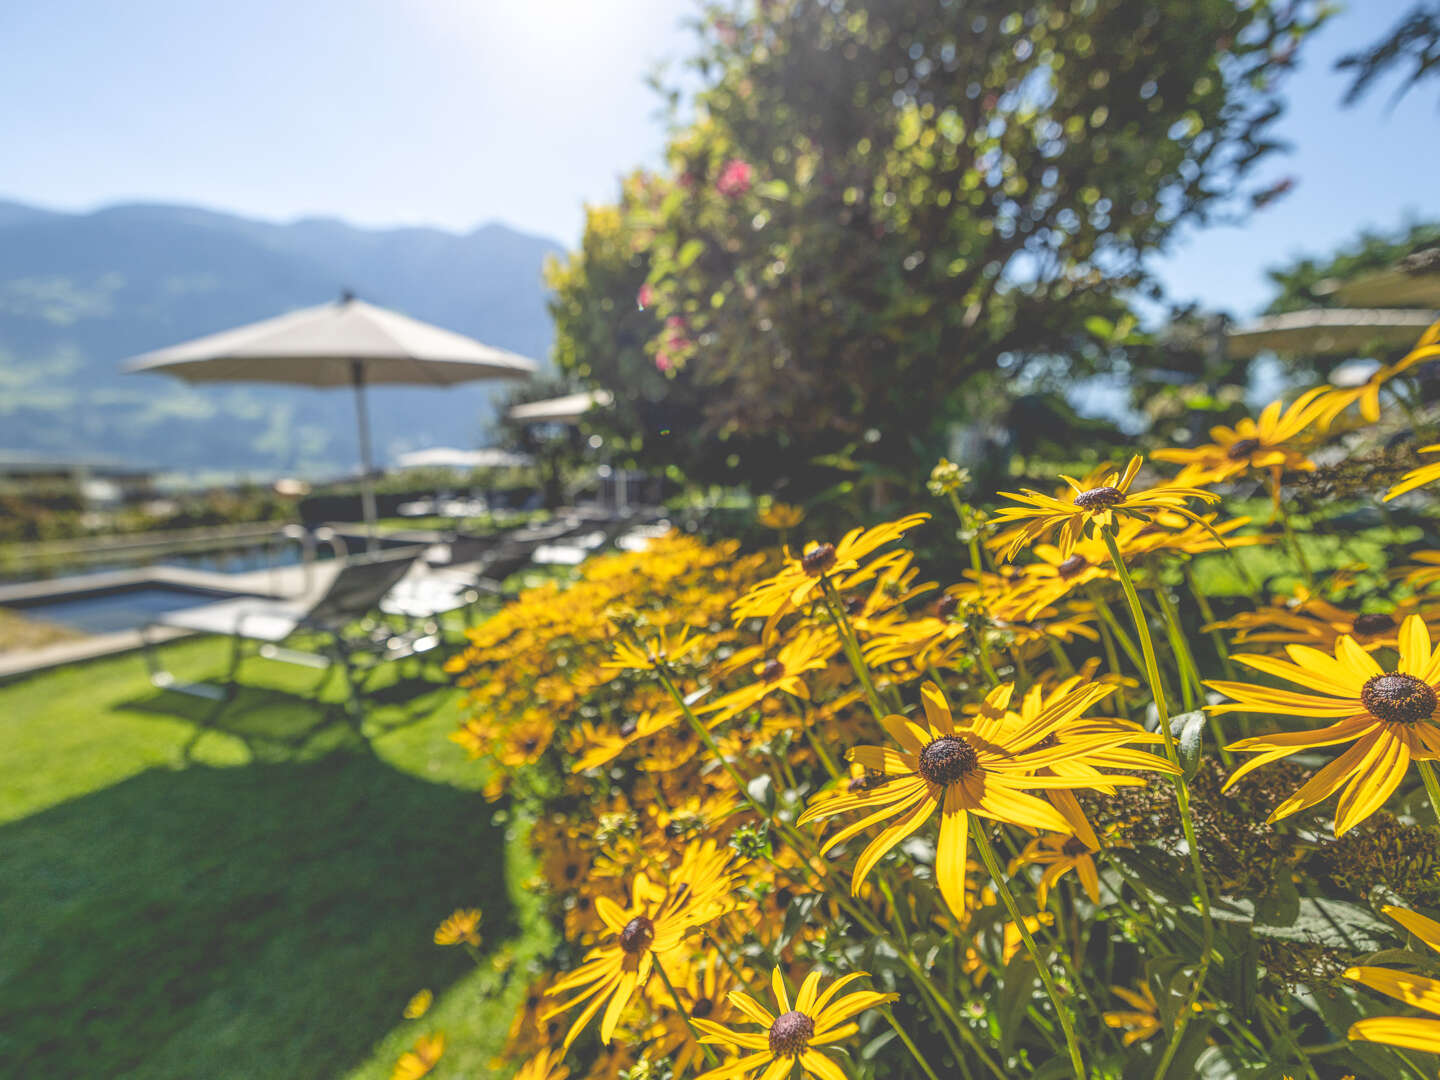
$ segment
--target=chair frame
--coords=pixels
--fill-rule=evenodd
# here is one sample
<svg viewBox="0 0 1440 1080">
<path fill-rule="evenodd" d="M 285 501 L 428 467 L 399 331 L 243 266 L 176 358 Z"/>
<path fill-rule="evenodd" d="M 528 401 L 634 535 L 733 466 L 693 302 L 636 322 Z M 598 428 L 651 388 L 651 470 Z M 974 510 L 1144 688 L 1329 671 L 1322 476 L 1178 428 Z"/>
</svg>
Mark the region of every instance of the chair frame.
<svg viewBox="0 0 1440 1080">
<path fill-rule="evenodd" d="M 404 659 L 430 651 L 442 643 L 439 634 L 412 627 L 397 631 L 380 619 L 358 639 L 345 631 L 379 610 L 379 601 L 414 564 L 422 550 L 416 547 L 347 562 L 334 581 L 280 641 L 260 640 L 244 633 L 245 618 L 270 613 L 259 610 L 241 613 L 228 633 L 215 635 L 232 639 L 230 660 L 223 683 L 181 681 L 162 664 L 154 631 L 167 625 L 162 618 L 140 628 L 142 647 L 151 683 L 157 688 L 225 704 L 235 696 L 247 642 L 256 641 L 255 656 L 312 668 L 326 672 L 313 692 L 318 693 L 334 667 L 339 667 L 345 677 L 348 709 L 358 717 L 363 710 L 361 695 L 366 679 L 359 677 L 390 661 Z M 388 572 L 377 575 L 383 588 L 367 590 L 363 595 L 370 598 L 367 603 L 334 603 L 341 582 L 351 582 L 356 575 L 350 571 L 377 566 L 384 567 Z M 318 652 L 292 648 L 281 643 L 304 631 L 324 636 Z"/>
</svg>

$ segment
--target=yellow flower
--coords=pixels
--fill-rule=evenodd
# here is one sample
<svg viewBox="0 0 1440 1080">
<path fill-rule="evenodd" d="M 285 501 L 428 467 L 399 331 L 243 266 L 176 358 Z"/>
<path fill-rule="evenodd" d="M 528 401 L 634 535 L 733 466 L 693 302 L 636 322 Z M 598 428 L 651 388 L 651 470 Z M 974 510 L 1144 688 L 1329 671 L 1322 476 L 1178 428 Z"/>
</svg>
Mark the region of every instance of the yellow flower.
<svg viewBox="0 0 1440 1080">
<path fill-rule="evenodd" d="M 704 1074 L 696 1080 L 738 1080 L 764 1069 L 761 1080 L 779 1080 L 790 1077 L 796 1063 L 804 1076 L 820 1080 L 847 1080 L 844 1071 L 828 1056 L 816 1049 L 853 1036 L 859 1029 L 853 1018 L 867 1009 L 899 999 L 897 994 L 868 991 L 839 994 L 847 985 L 868 975 L 857 971 L 835 981 L 823 993 L 819 992 L 821 974 L 814 970 L 807 976 L 792 1006 L 779 966 L 772 971 L 771 986 L 778 1008 L 775 1014 L 746 993 L 733 990 L 728 997 L 733 1005 L 766 1031 L 745 1033 L 698 1017 L 693 1021 L 702 1032 L 701 1042 L 751 1052 Z"/>
<path fill-rule="evenodd" d="M 412 1051 L 405 1052 L 397 1061 L 391 1073 L 391 1080 L 418 1080 L 432 1071 L 442 1056 L 445 1044 L 444 1033 L 438 1032 L 433 1035 L 422 1035 L 416 1042 Z"/>
<path fill-rule="evenodd" d="M 1440 1019 L 1392 1016 L 1368 1018 L 1353 1023 L 1348 1031 L 1349 1039 L 1376 1042 L 1440 1054 Z M 1381 967 L 1363 966 L 1351 968 L 1344 972 L 1345 977 L 1440 1018 L 1440 980 Z M 1432 950 L 1440 953 L 1440 923 L 1413 912 L 1387 905 L 1383 912 L 1399 922 Z"/>
<path fill-rule="evenodd" d="M 727 1023 L 740 1019 L 741 1015 L 729 1001 L 729 994 L 736 985 L 736 977 L 718 956 L 708 956 L 704 962 L 691 964 L 686 977 L 675 984 L 684 1013 L 677 1013 L 668 988 L 651 981 L 650 1001 L 660 1020 L 641 1036 L 649 1045 L 647 1052 L 655 1058 L 667 1060 L 676 1077 L 688 1076 L 701 1065 L 705 1052 L 697 1041 L 696 1034 L 690 1025 L 690 1019 Z"/>
<path fill-rule="evenodd" d="M 718 723 L 749 709 L 771 694 L 782 691 L 805 700 L 810 699 L 810 692 L 802 676 L 808 672 L 824 669 L 840 648 L 838 637 L 833 630 L 804 629 L 796 634 L 771 657 L 752 664 L 756 681 L 738 689 L 709 704 L 704 712 L 719 714 L 713 720 L 707 719 L 707 723 Z"/>
<path fill-rule="evenodd" d="M 1059 530 L 1058 547 L 1061 558 L 1068 558 L 1078 541 L 1094 527 L 1107 528 L 1123 518 L 1156 523 L 1164 514 L 1177 515 L 1196 523 L 1202 520 L 1186 507 L 1189 500 L 1216 501 L 1219 496 L 1192 487 L 1164 486 L 1138 492 L 1130 490 L 1143 459 L 1136 454 L 1121 474 L 1112 470 L 1103 474 L 1099 485 L 1085 486 L 1068 476 L 1062 476 L 1071 489 L 1068 500 L 1025 489 L 1018 493 L 1004 493 L 1022 504 L 1017 506 L 1001 506 L 993 518 L 1000 525 L 1019 524 L 1005 552 L 1006 560 L 1012 559 L 1026 545 Z"/>
<path fill-rule="evenodd" d="M 1148 985 L 1141 983 L 1138 992 L 1112 985 L 1111 991 L 1132 1006 L 1131 1011 L 1114 1011 L 1102 1013 L 1102 1019 L 1107 1026 L 1126 1031 L 1122 1041 L 1126 1047 L 1149 1038 L 1160 1030 L 1158 1003 Z"/>
<path fill-rule="evenodd" d="M 458 909 L 445 919 L 435 931 L 433 939 L 435 944 L 445 946 L 464 944 L 477 946 L 482 942 L 478 927 L 483 913 L 478 909 Z"/>
<path fill-rule="evenodd" d="M 784 531 L 799 526 L 805 519 L 805 513 L 802 508 L 779 501 L 773 501 L 761 507 L 757 520 L 763 525 L 777 531 Z"/>
<path fill-rule="evenodd" d="M 1050 890 L 1061 877 L 1073 869 L 1093 904 L 1100 904 L 1098 872 L 1093 860 L 1093 854 L 1099 849 L 1091 847 L 1077 836 L 1064 836 L 1049 834 L 1032 839 L 1011 863 L 1010 872 L 1027 865 L 1038 865 L 1046 867 L 1037 886 L 1036 902 L 1043 909 Z"/>
<path fill-rule="evenodd" d="M 690 635 L 690 627 L 681 625 L 677 636 L 671 638 L 663 629 L 648 641 L 644 636 L 639 644 L 624 637 L 616 643 L 612 659 L 601 664 L 601 668 L 619 670 L 653 670 L 662 665 L 670 665 L 682 659 L 704 643 L 704 637 L 698 634 Z"/>
<path fill-rule="evenodd" d="M 521 1065 L 512 1080 L 566 1080 L 570 1075 L 570 1069 L 563 1064 L 564 1052 L 547 1047 Z"/>
<path fill-rule="evenodd" d="M 834 579 L 837 588 L 842 591 L 872 578 L 901 553 L 895 553 L 862 566 L 862 562 L 881 548 L 901 538 L 905 533 L 929 519 L 930 514 L 918 513 L 868 529 L 856 528 L 847 533 L 838 544 L 820 543 L 809 545 L 798 559 L 787 553 L 785 564 L 778 574 L 759 583 L 733 605 L 733 614 L 737 624 L 750 618 L 761 617 L 773 620 L 797 607 L 821 588 L 822 577 Z"/>
<path fill-rule="evenodd" d="M 1176 482 L 1181 485 L 1221 482 L 1254 469 L 1268 469 L 1277 474 L 1283 471 L 1313 471 L 1315 466 L 1305 455 L 1284 445 L 1297 438 L 1323 414 L 1323 404 L 1317 400 L 1328 388 L 1318 387 L 1305 392 L 1286 409 L 1279 400 L 1268 404 L 1257 420 L 1242 418 L 1234 428 L 1218 424 L 1210 429 L 1211 443 L 1188 449 L 1165 449 L 1154 451 L 1153 458 L 1185 465 Z"/>
<path fill-rule="evenodd" d="M 412 997 L 404 1008 L 403 1015 L 406 1019 L 417 1019 L 423 1017 L 433 1002 L 433 992 L 427 988 L 419 991 Z"/>
<path fill-rule="evenodd" d="M 1414 551 L 1410 557 L 1418 566 L 1396 568 L 1391 571 L 1391 576 L 1401 579 L 1409 587 L 1416 590 L 1426 589 L 1440 582 L 1440 550 L 1431 550 Z"/>
<path fill-rule="evenodd" d="M 1432 654 L 1430 637 L 1423 620 L 1415 614 L 1406 618 L 1399 632 L 1399 662 L 1397 670 L 1388 672 L 1348 634 L 1338 638 L 1333 657 L 1306 645 L 1286 646 L 1291 662 L 1259 655 L 1234 655 L 1235 661 L 1319 693 L 1305 694 L 1263 686 L 1228 682 L 1206 683 L 1235 700 L 1208 708 L 1216 714 L 1244 711 L 1286 716 L 1339 718 L 1338 722 L 1319 730 L 1273 734 L 1231 743 L 1228 749 L 1258 755 L 1231 774 L 1226 789 L 1255 769 L 1298 752 L 1319 747 L 1354 743 L 1272 812 L 1267 820 L 1277 820 L 1320 802 L 1344 786 L 1337 810 L 1334 830 L 1340 836 L 1377 811 L 1405 778 L 1412 759 L 1434 759 L 1440 756 L 1440 727 L 1434 720 L 1440 676 L 1440 653 Z"/>
<path fill-rule="evenodd" d="M 1380 419 L 1381 411 L 1379 397 L 1381 388 L 1391 379 L 1420 363 L 1440 355 L 1440 320 L 1428 328 L 1411 351 L 1393 364 L 1380 366 L 1360 387 L 1342 388 L 1327 387 L 1321 400 L 1319 421 L 1322 428 L 1328 428 L 1336 417 L 1355 402 L 1359 401 L 1361 417 L 1372 423 Z"/>
<path fill-rule="evenodd" d="M 821 850 L 822 855 L 840 843 L 889 818 L 900 817 L 872 840 L 856 861 L 851 888 L 856 894 L 869 872 L 886 852 L 917 830 L 938 808 L 941 818 L 934 873 L 944 900 L 958 918 L 964 918 L 969 813 L 1030 828 L 1067 833 L 1071 830 L 1064 817 L 1046 801 L 1023 792 L 1027 789 L 1095 787 L 1092 778 L 1039 777 L 1031 774 L 1073 752 L 1048 747 L 1021 754 L 1112 692 L 1115 687 L 1094 684 L 1075 688 L 1019 728 L 1006 724 L 1006 707 L 1015 687 L 1007 682 L 992 690 L 980 715 L 963 728 L 957 726 L 939 688 L 927 683 L 921 690 L 926 719 L 924 724 L 894 714 L 881 721 L 902 750 L 862 745 L 851 750 L 849 760 L 885 777 L 885 782 L 859 792 L 834 794 L 815 800 L 799 819 L 799 824 L 856 810 L 871 812 L 831 836 Z M 1101 776 L 1100 783 L 1143 785 L 1143 779 L 1126 776 Z"/>
<path fill-rule="evenodd" d="M 1164 757 L 1136 748 L 1136 744 L 1153 745 L 1163 742 L 1163 736 L 1145 732 L 1139 725 L 1116 717 L 1076 717 L 1055 727 L 1047 736 L 1023 750 L 1016 758 L 1017 763 L 1036 762 L 1042 755 L 1046 763 L 1032 766 L 1039 777 L 1060 776 L 1076 781 L 1076 785 L 1111 794 L 1115 792 L 1102 770 L 1156 771 L 1174 774 L 1177 770 Z M 1018 713 L 1012 709 L 1005 716 L 1005 727 L 1018 732 L 1031 729 L 1042 714 L 1066 700 L 1082 685 L 1093 680 L 1093 676 L 1074 675 L 1061 681 L 1049 690 L 1035 684 L 1023 696 Z M 1071 788 L 1054 788 L 1045 795 L 1066 820 L 1070 829 L 1088 849 L 1098 850 L 1101 845 Z"/>
<path fill-rule="evenodd" d="M 1419 467 L 1405 474 L 1400 481 L 1389 489 L 1382 499 L 1387 502 L 1400 495 L 1440 479 L 1440 459 Z M 1419 453 L 1440 453 L 1440 443 L 1419 447 Z"/>
<path fill-rule="evenodd" d="M 588 1000 L 563 1042 L 566 1052 L 589 1021 L 605 1006 L 601 1024 L 601 1041 L 608 1045 L 625 1007 L 650 976 L 654 965 L 679 949 L 686 934 L 695 927 L 718 916 L 728 907 L 733 878 L 726 871 L 730 853 L 708 841 L 688 849 L 666 887 L 651 883 L 646 874 L 637 874 L 632 883 L 631 900 L 625 909 L 606 897 L 595 898 L 594 907 L 608 931 L 607 940 L 589 951 L 582 966 L 562 978 L 545 992 L 550 996 L 576 991 L 573 997 L 550 1008 L 540 1019 L 546 1020 Z"/>
<path fill-rule="evenodd" d="M 1397 647 L 1399 626 L 1408 615 L 1416 614 L 1428 619 L 1440 617 L 1434 600 L 1427 608 L 1415 597 L 1401 599 L 1391 612 L 1353 612 L 1342 609 L 1301 585 L 1290 598 L 1275 597 L 1272 604 L 1207 625 L 1203 630 L 1228 629 L 1237 631 L 1234 638 L 1236 644 L 1255 643 L 1305 644 L 1332 650 L 1340 636 L 1348 634 L 1370 653 L 1381 647 Z"/>
</svg>

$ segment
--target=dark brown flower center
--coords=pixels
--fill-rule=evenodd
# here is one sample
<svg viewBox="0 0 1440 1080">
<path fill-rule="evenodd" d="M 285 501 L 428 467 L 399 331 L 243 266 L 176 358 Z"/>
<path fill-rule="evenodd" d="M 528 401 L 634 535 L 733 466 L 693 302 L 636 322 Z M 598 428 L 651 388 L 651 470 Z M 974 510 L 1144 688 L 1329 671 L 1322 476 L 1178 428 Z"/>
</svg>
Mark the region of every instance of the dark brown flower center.
<svg viewBox="0 0 1440 1080">
<path fill-rule="evenodd" d="M 620 945 L 625 952 L 631 954 L 638 954 L 649 948 L 655 938 L 655 927 L 651 920 L 643 916 L 638 916 L 629 921 L 620 933 Z"/>
<path fill-rule="evenodd" d="M 1077 494 L 1074 498 L 1073 502 L 1076 507 L 1087 510 L 1096 510 L 1115 506 L 1121 504 L 1126 496 L 1119 489 L 1112 486 L 1101 486 Z"/>
<path fill-rule="evenodd" d="M 955 783 L 978 767 L 978 757 L 973 747 L 963 738 L 947 735 L 935 739 L 922 750 L 919 759 L 919 773 L 928 782 L 943 786 Z"/>
<path fill-rule="evenodd" d="M 833 567 L 836 562 L 836 550 L 833 544 L 827 543 L 821 543 L 812 546 L 805 551 L 801 559 L 801 564 L 804 571 L 811 576 L 819 576 Z"/>
<path fill-rule="evenodd" d="M 761 677 L 765 683 L 773 683 L 784 676 L 786 670 L 784 664 L 777 659 L 772 658 L 765 663 L 761 672 Z"/>
<path fill-rule="evenodd" d="M 1063 855 L 1074 858 L 1086 853 L 1089 849 L 1085 842 L 1076 837 L 1072 836 L 1063 843 L 1062 848 Z"/>
<path fill-rule="evenodd" d="M 1073 554 L 1056 567 L 1057 574 L 1063 579 L 1069 580 L 1077 575 L 1090 566 L 1090 561 L 1080 554 Z"/>
<path fill-rule="evenodd" d="M 1390 673 L 1372 677 L 1365 684 L 1360 693 L 1361 702 L 1370 714 L 1387 723 L 1410 723 L 1431 718 L 1437 708 L 1437 695 L 1434 688 L 1416 676 L 1400 673 Z"/>
<path fill-rule="evenodd" d="M 943 619 L 948 618 L 955 613 L 958 608 L 959 602 L 958 597 L 951 595 L 945 595 L 936 603 L 935 610 L 937 617 Z"/>
<path fill-rule="evenodd" d="M 1380 634 L 1393 629 L 1396 625 L 1392 616 L 1386 613 L 1364 613 L 1355 617 L 1352 624 L 1352 630 L 1355 634 L 1365 636 Z"/>
<path fill-rule="evenodd" d="M 857 617 L 863 612 L 866 605 L 866 598 L 862 596 L 852 596 L 845 599 L 845 609 L 847 614 L 853 617 Z"/>
<path fill-rule="evenodd" d="M 1227 457 L 1233 461 L 1243 460 L 1260 448 L 1260 440 L 1253 438 L 1245 438 L 1232 443 L 1227 451 Z"/>
<path fill-rule="evenodd" d="M 808 1016 L 798 1011 L 790 1011 L 779 1016 L 772 1025 L 769 1032 L 769 1045 L 771 1053 L 776 1056 L 798 1057 L 807 1049 L 815 1031 L 814 1021 Z"/>
<path fill-rule="evenodd" d="M 692 1017 L 703 1019 L 706 1018 L 712 1014 L 715 1006 L 713 1001 L 707 997 L 701 997 L 696 999 L 692 1007 L 691 1013 Z"/>
</svg>

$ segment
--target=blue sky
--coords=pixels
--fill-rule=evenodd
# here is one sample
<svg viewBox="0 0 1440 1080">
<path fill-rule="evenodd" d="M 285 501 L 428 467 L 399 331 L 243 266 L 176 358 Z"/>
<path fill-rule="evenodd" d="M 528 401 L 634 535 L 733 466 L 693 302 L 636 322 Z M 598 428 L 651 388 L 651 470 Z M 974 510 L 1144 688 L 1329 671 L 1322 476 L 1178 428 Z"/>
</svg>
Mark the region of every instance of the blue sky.
<svg viewBox="0 0 1440 1080">
<path fill-rule="evenodd" d="M 274 219 L 324 213 L 368 225 L 427 223 L 461 230 L 494 219 L 571 244 L 578 238 L 582 203 L 613 197 L 617 176 L 637 163 L 658 163 L 663 134 L 655 96 L 643 81 L 658 62 L 682 58 L 690 44 L 688 0 L 254 0 L 245 4 L 198 4 L 183 0 L 51 0 L 43 4 L 0 4 L 0 41 L 6 42 L 6 63 L 0 66 L 0 195 L 69 210 L 131 200 L 182 201 Z M 1277 132 L 1295 151 L 1269 164 L 1259 181 L 1293 175 L 1300 181 L 1294 193 L 1238 228 L 1217 228 L 1188 235 L 1156 265 L 1174 295 L 1247 314 L 1267 300 L 1263 268 L 1298 252 L 1322 252 L 1368 225 L 1390 228 L 1411 217 L 1440 218 L 1439 87 L 1422 87 L 1391 109 L 1388 85 L 1351 110 L 1338 107 L 1343 83 L 1331 69 L 1335 57 L 1387 29 L 1414 0 L 1354 0 L 1307 46 L 1299 72 L 1287 84 L 1291 105 Z"/>
</svg>

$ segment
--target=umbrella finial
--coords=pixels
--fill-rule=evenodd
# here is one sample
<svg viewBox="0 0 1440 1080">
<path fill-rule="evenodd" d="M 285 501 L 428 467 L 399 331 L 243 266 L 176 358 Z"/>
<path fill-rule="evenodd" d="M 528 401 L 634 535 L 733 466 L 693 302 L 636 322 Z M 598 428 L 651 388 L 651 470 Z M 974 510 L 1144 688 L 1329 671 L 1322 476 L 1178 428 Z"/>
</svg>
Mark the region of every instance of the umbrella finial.
<svg viewBox="0 0 1440 1080">
<path fill-rule="evenodd" d="M 355 293 L 350 288 L 342 288 L 339 301 L 341 305 L 347 304 L 356 299 Z"/>
</svg>

